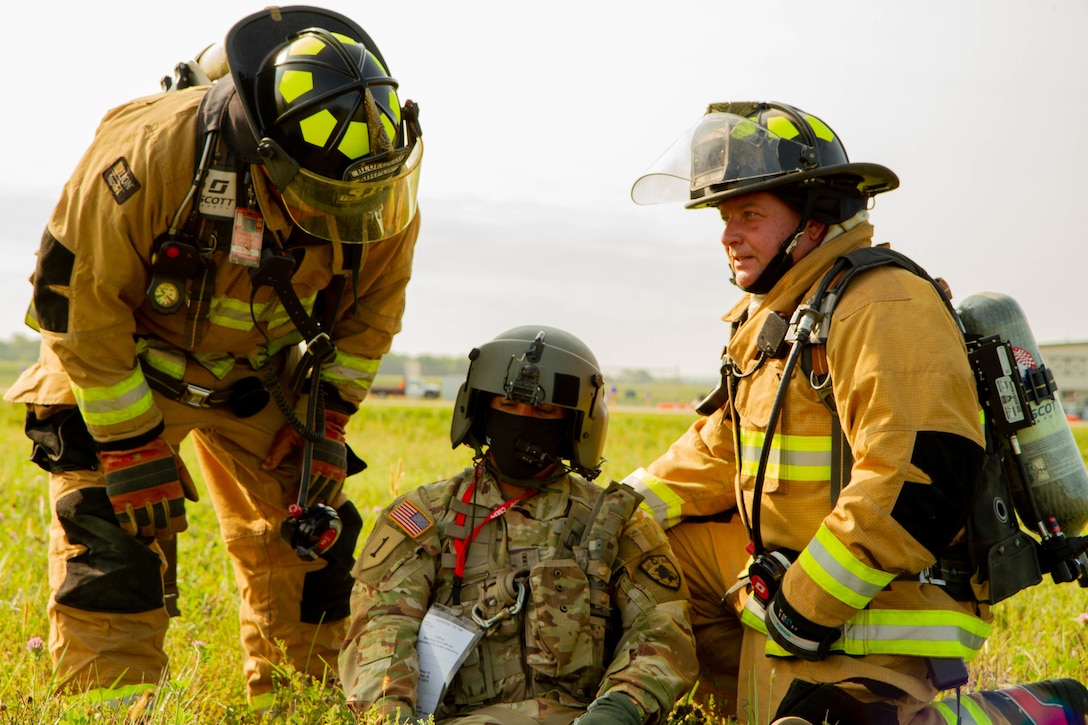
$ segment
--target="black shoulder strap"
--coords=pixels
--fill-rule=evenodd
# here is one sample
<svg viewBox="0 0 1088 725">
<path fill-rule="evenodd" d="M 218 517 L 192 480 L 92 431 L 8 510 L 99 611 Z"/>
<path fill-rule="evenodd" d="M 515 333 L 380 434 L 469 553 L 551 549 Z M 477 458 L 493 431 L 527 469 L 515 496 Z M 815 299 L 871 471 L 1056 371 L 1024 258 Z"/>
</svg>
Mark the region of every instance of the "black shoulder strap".
<svg viewBox="0 0 1088 725">
<path fill-rule="evenodd" d="M 858 249 L 839 257 L 821 281 L 809 305 L 820 311 L 821 315 L 815 335 L 819 345 L 825 345 L 830 329 L 834 309 L 845 290 L 856 274 L 874 268 L 891 265 L 907 270 L 931 283 L 951 314 L 962 334 L 964 328 L 944 288 L 920 266 L 908 257 L 887 247 L 876 246 Z M 842 429 L 834 399 L 828 370 L 816 362 L 823 357 L 823 351 L 814 351 L 809 347 L 802 358 L 802 368 L 832 416 L 832 464 L 830 494 L 831 504 L 834 505 L 842 489 L 848 482 L 853 461 L 851 449 Z"/>
<path fill-rule="evenodd" d="M 257 142 L 250 127 L 232 81 L 228 76 L 216 82 L 206 93 L 199 106 L 197 132 L 198 144 L 205 134 L 213 132 L 221 134 L 230 152 L 239 164 L 261 163 L 261 159 L 257 152 Z"/>
</svg>

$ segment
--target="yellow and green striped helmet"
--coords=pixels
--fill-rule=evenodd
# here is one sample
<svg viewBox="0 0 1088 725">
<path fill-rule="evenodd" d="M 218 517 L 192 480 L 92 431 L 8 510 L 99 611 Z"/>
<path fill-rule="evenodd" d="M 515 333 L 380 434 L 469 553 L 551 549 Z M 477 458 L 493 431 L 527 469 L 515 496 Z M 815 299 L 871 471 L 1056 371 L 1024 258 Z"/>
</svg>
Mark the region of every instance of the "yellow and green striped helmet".
<svg viewBox="0 0 1088 725">
<path fill-rule="evenodd" d="M 710 103 L 704 116 L 667 151 L 632 187 L 632 197 L 637 204 L 648 204 L 684 200 L 689 208 L 716 206 L 726 198 L 759 191 L 786 193 L 793 187 L 813 184 L 812 180 L 819 179 L 823 196 L 828 200 L 847 199 L 862 208 L 867 198 L 898 187 L 898 179 L 892 170 L 878 164 L 850 162 L 842 142 L 830 127 L 818 117 L 786 104 L 771 102 Z"/>
</svg>

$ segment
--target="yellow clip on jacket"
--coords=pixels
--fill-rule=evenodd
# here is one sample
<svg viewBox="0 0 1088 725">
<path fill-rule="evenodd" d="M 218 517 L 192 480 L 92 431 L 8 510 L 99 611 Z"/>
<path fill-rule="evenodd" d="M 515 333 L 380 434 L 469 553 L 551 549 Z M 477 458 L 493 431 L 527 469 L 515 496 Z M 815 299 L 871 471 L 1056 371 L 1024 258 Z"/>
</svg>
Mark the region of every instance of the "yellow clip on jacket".
<svg viewBox="0 0 1088 725">
<path fill-rule="evenodd" d="M 258 367 L 269 357 L 302 341 L 270 286 L 253 291 L 248 267 L 227 261 L 229 240 L 220 240 L 212 298 L 206 319 L 187 329 L 186 307 L 171 315 L 153 312 L 145 301 L 154 239 L 165 233 L 190 189 L 195 169 L 197 109 L 207 86 L 138 99 L 108 112 L 96 132 L 96 137 L 66 186 L 49 222 L 35 273 L 35 315 L 45 345 L 57 359 L 28 372 L 7 396 L 9 400 L 47 404 L 74 402 L 56 382 L 62 365 L 92 436 L 103 442 L 133 437 L 151 430 L 162 420 L 136 356 L 180 378 L 188 358 L 222 379 L 239 361 Z M 357 290 L 358 312 L 350 276 L 332 336 L 337 348 L 337 358 L 323 369 L 323 378 L 336 385 L 342 398 L 357 405 L 365 396 L 381 361 L 400 327 L 419 223 L 418 215 L 401 234 L 366 246 Z M 308 311 L 334 274 L 346 274 L 341 245 L 329 243 L 306 247 L 291 283 Z M 258 166 L 251 167 L 257 199 L 267 228 L 282 242 L 291 231 L 291 222 L 272 199 Z M 254 323 L 254 317 L 272 340 L 268 344 Z M 185 206 L 180 220 L 188 219 L 189 205 Z"/>
<path fill-rule="evenodd" d="M 856 276 L 835 309 L 826 350 L 836 404 L 854 459 L 848 484 L 832 505 L 829 483 L 832 469 L 831 416 L 798 364 L 790 380 L 770 454 L 762 496 L 760 531 L 765 548 L 801 552 L 782 580 L 783 594 L 799 614 L 824 627 L 843 627 L 843 636 L 831 649 L 854 655 L 879 654 L 972 658 L 989 634 L 991 617 L 985 605 L 954 600 L 941 587 L 920 581 L 919 574 L 936 561 L 916 526 L 909 530 L 901 521 L 920 515 L 908 505 L 920 490 L 924 501 L 935 476 L 952 475 L 943 469 L 918 467 L 932 441 L 953 441 L 969 450 L 983 445 L 975 387 L 961 334 L 937 293 L 927 281 L 899 268 L 883 267 Z M 735 412 L 727 405 L 695 423 L 662 457 L 625 480 L 646 496 L 646 503 L 667 528 L 690 516 L 707 516 L 736 509 L 739 494 L 750 522 L 760 452 L 785 359 L 771 359 L 735 383 Z M 867 221 L 815 249 L 786 274 L 746 320 L 751 298 L 746 295 L 724 319 L 731 323 L 741 320 L 726 351 L 744 374 L 756 367 L 757 335 L 771 310 L 788 315 L 811 297 L 817 284 L 838 256 L 871 244 L 873 228 Z M 741 621 L 765 634 L 762 607 L 750 596 Z M 768 639 L 767 655 L 788 654 Z"/>
</svg>

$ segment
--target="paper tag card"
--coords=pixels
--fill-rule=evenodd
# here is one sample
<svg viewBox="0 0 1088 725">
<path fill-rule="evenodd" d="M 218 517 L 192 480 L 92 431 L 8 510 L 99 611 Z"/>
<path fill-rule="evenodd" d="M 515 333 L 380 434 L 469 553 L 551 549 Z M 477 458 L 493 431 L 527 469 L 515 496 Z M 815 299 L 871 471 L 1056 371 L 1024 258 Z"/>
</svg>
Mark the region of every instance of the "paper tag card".
<svg viewBox="0 0 1088 725">
<path fill-rule="evenodd" d="M 420 673 L 417 689 L 417 699 L 416 717 L 425 719 L 433 714 L 457 671 L 482 636 L 484 631 L 472 621 L 459 616 L 450 609 L 440 604 L 435 604 L 428 611 L 421 624 L 417 645 Z"/>
</svg>

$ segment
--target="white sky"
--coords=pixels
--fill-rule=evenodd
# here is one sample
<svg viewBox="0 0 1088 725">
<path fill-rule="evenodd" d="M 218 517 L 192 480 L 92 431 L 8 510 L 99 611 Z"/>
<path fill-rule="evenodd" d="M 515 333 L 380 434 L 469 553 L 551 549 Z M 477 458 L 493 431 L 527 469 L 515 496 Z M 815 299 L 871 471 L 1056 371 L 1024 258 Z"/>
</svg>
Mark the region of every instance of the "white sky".
<svg viewBox="0 0 1088 725">
<path fill-rule="evenodd" d="M 1011 294 L 1025 308 L 1038 342 L 1088 341 L 1086 214 L 1088 203 L 1088 4 L 1082 0 L 927 0 L 717 1 L 552 0 L 548 3 L 395 1 L 382 3 L 326 2 L 362 24 L 379 44 L 403 95 L 420 103 L 426 150 L 420 194 L 424 217 L 403 331 L 394 342 L 395 352 L 459 355 L 510 326 L 541 323 L 563 327 L 585 339 L 603 364 L 714 375 L 725 329 L 719 317 L 740 295 L 730 284 L 715 212 L 674 206 L 638 207 L 629 198 L 630 185 L 711 101 L 777 99 L 822 117 L 842 138 L 852 160 L 883 163 L 900 175 L 901 189 L 881 197 L 872 215 L 879 241 L 887 241 L 951 283 L 957 301 L 983 289 Z M 5 172 L 0 179 L 0 241 L 8 256 L 0 270 L 0 338 L 20 332 L 38 240 L 56 196 L 108 107 L 157 91 L 159 79 L 264 3 L 226 0 L 167 3 L 127 0 L 70 5 L 16 0 L 4 9 L 0 29 L 7 63 L 0 126 Z"/>
</svg>

